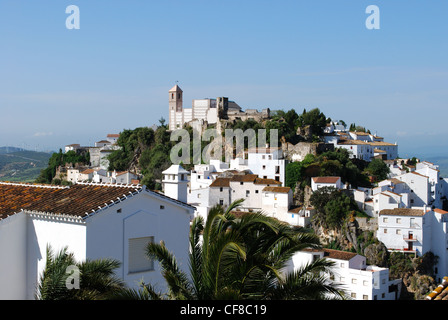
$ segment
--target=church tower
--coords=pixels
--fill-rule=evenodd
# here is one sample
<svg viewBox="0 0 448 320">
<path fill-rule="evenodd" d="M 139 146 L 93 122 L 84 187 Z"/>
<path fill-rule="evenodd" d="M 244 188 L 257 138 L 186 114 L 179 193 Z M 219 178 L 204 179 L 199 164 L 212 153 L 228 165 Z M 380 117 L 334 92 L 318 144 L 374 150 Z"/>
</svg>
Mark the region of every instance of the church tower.
<svg viewBox="0 0 448 320">
<path fill-rule="evenodd" d="M 181 88 L 177 85 L 169 90 L 169 130 L 174 130 L 179 127 L 182 128 L 183 124 L 183 92 Z"/>
</svg>

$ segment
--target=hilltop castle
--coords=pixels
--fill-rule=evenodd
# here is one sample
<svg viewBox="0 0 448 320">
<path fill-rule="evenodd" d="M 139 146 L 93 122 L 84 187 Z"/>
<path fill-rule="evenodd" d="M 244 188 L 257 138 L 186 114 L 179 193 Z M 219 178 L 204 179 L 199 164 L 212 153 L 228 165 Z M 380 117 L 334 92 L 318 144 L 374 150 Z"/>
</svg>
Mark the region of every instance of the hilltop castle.
<svg viewBox="0 0 448 320">
<path fill-rule="evenodd" d="M 248 109 L 244 112 L 238 104 L 233 101 L 229 101 L 227 97 L 219 97 L 215 99 L 206 98 L 204 99 L 194 99 L 192 103 L 192 108 L 183 108 L 183 90 L 177 85 L 169 90 L 169 130 L 173 130 L 181 128 L 186 124 L 191 124 L 196 121 L 202 124 L 215 124 L 222 120 L 245 120 L 252 119 L 259 121 L 270 118 L 270 112 L 269 108 L 264 109 L 260 112 L 254 109 Z"/>
</svg>

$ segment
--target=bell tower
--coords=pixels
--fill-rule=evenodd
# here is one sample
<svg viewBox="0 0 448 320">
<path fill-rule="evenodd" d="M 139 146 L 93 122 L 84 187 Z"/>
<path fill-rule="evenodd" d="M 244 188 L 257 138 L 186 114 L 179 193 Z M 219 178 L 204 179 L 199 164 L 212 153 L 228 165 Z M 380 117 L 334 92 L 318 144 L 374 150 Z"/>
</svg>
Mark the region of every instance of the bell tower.
<svg viewBox="0 0 448 320">
<path fill-rule="evenodd" d="M 183 120 L 183 92 L 181 88 L 176 84 L 174 87 L 169 90 L 169 130 L 176 130 L 178 123 L 182 128 Z"/>
</svg>

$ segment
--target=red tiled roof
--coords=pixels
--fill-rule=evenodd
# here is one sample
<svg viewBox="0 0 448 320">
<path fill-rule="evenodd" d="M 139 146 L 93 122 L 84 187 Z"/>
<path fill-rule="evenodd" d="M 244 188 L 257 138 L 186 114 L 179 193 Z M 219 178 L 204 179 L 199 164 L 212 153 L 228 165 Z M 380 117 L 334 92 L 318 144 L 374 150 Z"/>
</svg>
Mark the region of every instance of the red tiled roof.
<svg viewBox="0 0 448 320">
<path fill-rule="evenodd" d="M 266 187 L 261 191 L 268 192 L 284 193 L 288 193 L 290 190 L 290 188 L 288 187 L 272 187 L 268 186 L 270 187 Z"/>
<path fill-rule="evenodd" d="M 254 184 L 258 184 L 269 185 L 273 184 L 274 185 L 279 185 L 283 184 L 279 181 L 272 179 L 256 178 Z"/>
<path fill-rule="evenodd" d="M 236 182 L 253 182 L 259 177 L 255 174 L 243 174 L 245 175 L 239 174 L 235 174 L 237 175 L 232 176 L 231 181 Z"/>
<path fill-rule="evenodd" d="M 325 177 L 314 177 L 312 178 L 315 183 L 336 183 L 340 178 L 341 177 L 336 177 L 329 176 Z"/>
<path fill-rule="evenodd" d="M 422 216 L 425 214 L 424 210 L 420 209 L 402 208 L 395 208 L 393 209 L 384 209 L 380 211 L 379 215 L 391 215 L 410 216 Z"/>
<path fill-rule="evenodd" d="M 231 178 L 227 178 L 217 177 L 210 185 L 210 187 L 229 187 L 230 183 L 229 183 Z"/>
<path fill-rule="evenodd" d="M 348 252 L 344 251 L 337 250 L 324 248 L 323 250 L 324 252 L 324 256 L 330 258 L 342 260 L 349 260 L 351 259 L 357 255 L 357 253 Z"/>
<path fill-rule="evenodd" d="M 35 211 L 78 216 L 83 216 L 87 213 L 91 213 L 104 206 L 124 197 L 142 190 L 141 186 L 134 185 L 130 186 L 108 185 L 84 184 L 78 184 L 68 187 L 57 187 L 41 185 L 18 184 L 0 183 L 0 219 L 23 210 Z"/>
</svg>

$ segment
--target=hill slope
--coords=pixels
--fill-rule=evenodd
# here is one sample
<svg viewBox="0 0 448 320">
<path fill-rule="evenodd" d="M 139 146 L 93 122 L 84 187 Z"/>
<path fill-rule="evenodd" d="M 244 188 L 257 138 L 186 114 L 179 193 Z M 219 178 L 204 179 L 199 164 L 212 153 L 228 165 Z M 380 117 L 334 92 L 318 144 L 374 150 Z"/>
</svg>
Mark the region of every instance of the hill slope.
<svg viewBox="0 0 448 320">
<path fill-rule="evenodd" d="M 0 153 L 0 181 L 30 182 L 33 182 L 39 175 L 41 170 L 46 168 L 48 165 L 48 161 L 51 155 L 50 153 L 30 151 L 22 150 L 24 151 L 18 151 L 6 153 Z M 1 151 L 6 151 L 4 146 Z"/>
</svg>

